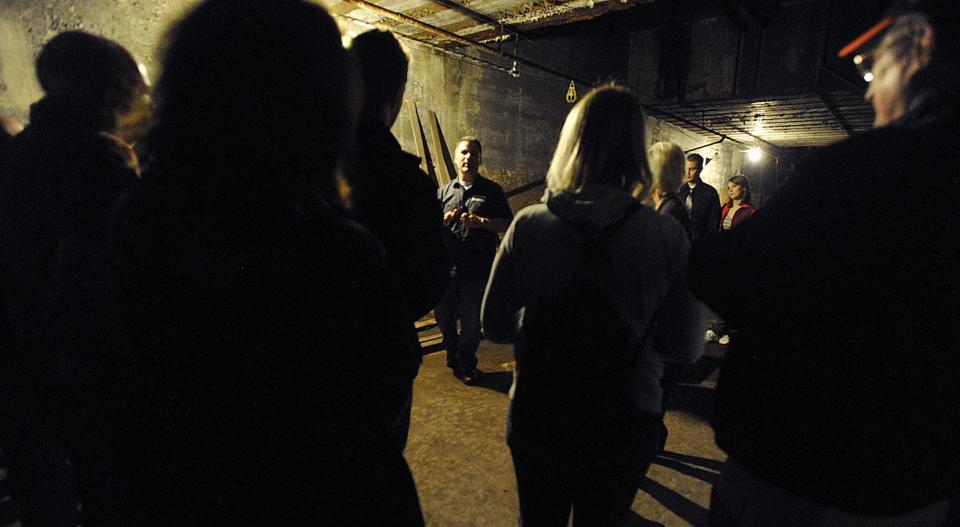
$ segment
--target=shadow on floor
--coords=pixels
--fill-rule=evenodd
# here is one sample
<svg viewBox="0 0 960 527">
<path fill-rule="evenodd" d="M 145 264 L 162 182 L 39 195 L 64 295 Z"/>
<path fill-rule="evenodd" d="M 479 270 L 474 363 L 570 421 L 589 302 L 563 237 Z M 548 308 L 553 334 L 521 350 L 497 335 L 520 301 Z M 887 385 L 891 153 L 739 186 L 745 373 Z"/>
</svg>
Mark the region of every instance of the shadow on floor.
<svg viewBox="0 0 960 527">
<path fill-rule="evenodd" d="M 655 521 L 649 520 L 643 517 L 635 512 L 631 511 L 631 514 L 627 521 L 624 525 L 624 527 L 665 527 L 664 524 Z"/>
<path fill-rule="evenodd" d="M 504 394 L 508 394 L 513 378 L 513 373 L 508 371 L 496 371 L 494 372 L 483 372 L 475 385 L 476 387 L 480 387 L 492 390 Z"/>
<path fill-rule="evenodd" d="M 694 527 L 703 527 L 707 526 L 709 511 L 684 496 L 665 486 L 647 477 L 639 488 L 658 502 Z M 636 517 L 648 523 L 633 523 L 628 525 L 642 526 L 659 524 L 649 521 L 634 513 Z"/>
<path fill-rule="evenodd" d="M 723 464 L 720 462 L 679 454 L 675 454 L 665 451 L 658 456 L 654 461 L 654 463 L 692 477 L 696 478 L 713 485 L 719 476 L 719 471 Z"/>
<path fill-rule="evenodd" d="M 415 322 L 415 326 L 418 333 L 419 332 L 428 331 L 439 327 L 435 320 L 431 317 L 425 317 Z"/>
<path fill-rule="evenodd" d="M 437 352 L 444 350 L 442 342 L 438 342 L 431 344 L 424 345 L 426 344 L 421 343 L 421 354 L 424 356 L 432 353 Z"/>
<path fill-rule="evenodd" d="M 676 514 L 694 527 L 704 526 L 708 525 L 708 517 L 709 511 L 681 494 L 647 477 L 640 488 L 663 506 Z M 663 451 L 653 462 L 657 464 L 711 484 L 715 483 L 724 464 L 720 461 L 667 451 Z M 631 527 L 662 526 L 635 513 L 627 525 Z"/>
<path fill-rule="evenodd" d="M 692 465 L 715 472 L 720 472 L 725 465 L 724 461 L 699 457 L 686 454 L 679 453 L 663 450 L 657 458 L 667 458 L 687 464 Z"/>
</svg>

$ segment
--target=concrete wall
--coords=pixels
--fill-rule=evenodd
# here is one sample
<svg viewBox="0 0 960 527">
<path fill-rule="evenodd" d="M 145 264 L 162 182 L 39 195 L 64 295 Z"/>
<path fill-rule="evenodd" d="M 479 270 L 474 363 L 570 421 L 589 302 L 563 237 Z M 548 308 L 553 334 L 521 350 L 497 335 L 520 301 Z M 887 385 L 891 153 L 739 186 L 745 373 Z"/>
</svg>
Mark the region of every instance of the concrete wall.
<svg viewBox="0 0 960 527">
<path fill-rule="evenodd" d="M 505 71 L 404 39 L 412 59 L 406 95 L 407 103 L 416 102 L 423 126 L 427 127 L 429 110 L 437 113 L 448 148 L 452 150 L 461 135 L 476 135 L 484 145 L 484 173 L 501 184 L 509 191 L 544 178 L 560 129 L 572 105 L 565 100 L 570 80 L 518 65 L 519 77 L 510 76 Z M 112 38 L 129 49 L 156 78 L 160 67 L 156 53 L 166 28 L 197 0 L 54 0 L 8 0 L 0 4 L 0 111 L 27 120 L 29 105 L 41 96 L 33 71 L 33 61 L 44 43 L 63 30 L 81 29 Z M 526 58 L 588 82 L 616 80 L 639 88 L 657 77 L 648 55 L 653 49 L 638 49 L 638 40 L 625 33 L 595 33 L 521 41 L 518 52 Z M 712 184 L 721 183 L 743 163 L 738 151 L 725 144 L 703 153 L 717 160 L 709 164 L 703 178 Z M 712 141 L 649 119 L 649 140 L 672 140 L 687 149 Z M 412 124 L 405 109 L 393 130 L 406 150 L 416 152 Z M 515 210 L 539 200 L 543 188 L 534 188 L 510 199 Z M 725 77 L 702 88 L 708 92 L 722 94 L 730 81 Z M 467 49 L 469 55 L 489 62 L 495 59 Z M 504 51 L 514 52 L 515 42 L 504 43 Z M 589 88 L 578 84 L 580 98 Z M 511 64 L 495 61 L 508 68 Z"/>
<path fill-rule="evenodd" d="M 195 4 L 194 0 L 17 0 L 4 0 L 0 5 L 0 112 L 11 114 L 23 120 L 27 118 L 29 104 L 40 98 L 41 92 L 36 82 L 33 67 L 34 60 L 42 45 L 62 31 L 80 29 L 104 36 L 122 44 L 146 65 L 152 76 L 157 69 L 156 47 L 167 25 L 178 17 L 188 7 Z"/>
<path fill-rule="evenodd" d="M 406 96 L 419 107 L 421 120 L 426 127 L 428 110 L 437 113 L 448 148 L 452 149 L 460 136 L 470 134 L 480 138 L 484 146 L 484 172 L 509 190 L 544 177 L 561 126 L 571 105 L 564 100 L 570 80 L 558 78 L 520 66 L 520 76 L 516 78 L 502 71 L 443 53 L 429 47 L 404 41 L 413 57 Z M 63 30 L 83 29 L 115 40 L 126 47 L 145 64 L 154 78 L 159 72 L 157 49 L 168 26 L 197 0 L 47 0 L 38 3 L 32 0 L 9 0 L 0 4 L 0 111 L 27 121 L 30 104 L 42 97 L 32 68 L 35 58 L 44 43 Z M 583 38 L 563 38 L 534 43 L 523 42 L 521 52 L 524 56 L 590 81 L 626 78 L 626 56 L 623 37 L 588 36 Z M 416 152 L 408 113 L 404 111 L 394 130 L 407 150 Z M 517 208 L 538 200 L 540 190 L 535 190 L 513 199 Z M 488 56 L 471 53 L 488 61 Z M 587 87 L 579 86 L 582 97 Z M 505 49 L 513 50 L 511 42 Z"/>
<path fill-rule="evenodd" d="M 412 58 L 406 94 L 407 103 L 416 102 L 421 121 L 426 129 L 429 110 L 437 113 L 448 148 L 452 151 L 459 137 L 470 134 L 478 137 L 483 145 L 483 173 L 500 183 L 508 191 L 544 178 L 562 125 L 572 105 L 565 100 L 570 81 L 520 65 L 518 78 L 498 69 L 446 54 L 421 44 L 403 41 Z M 523 57 L 591 82 L 626 79 L 626 38 L 595 36 L 550 39 L 521 43 Z M 407 151 L 416 151 L 408 110 L 404 109 L 393 130 Z M 543 188 L 535 188 L 510 199 L 515 210 L 538 201 Z M 586 94 L 588 86 L 577 85 L 579 98 Z M 491 60 L 488 55 L 475 55 L 484 60 Z M 512 42 L 504 48 L 512 50 Z"/>
<path fill-rule="evenodd" d="M 881 16 L 877 0 L 795 0 L 784 3 L 783 9 L 766 25 L 739 25 L 720 9 L 692 9 L 688 19 L 671 21 L 666 25 L 630 30 L 631 68 L 638 66 L 650 74 L 634 87 L 652 102 L 697 102 L 741 98 L 774 98 L 785 95 L 815 93 L 819 90 L 827 91 L 849 89 L 850 85 L 823 71 L 820 65 L 846 75 L 851 74 L 849 61 L 837 59 L 835 52 L 873 24 Z"/>
</svg>

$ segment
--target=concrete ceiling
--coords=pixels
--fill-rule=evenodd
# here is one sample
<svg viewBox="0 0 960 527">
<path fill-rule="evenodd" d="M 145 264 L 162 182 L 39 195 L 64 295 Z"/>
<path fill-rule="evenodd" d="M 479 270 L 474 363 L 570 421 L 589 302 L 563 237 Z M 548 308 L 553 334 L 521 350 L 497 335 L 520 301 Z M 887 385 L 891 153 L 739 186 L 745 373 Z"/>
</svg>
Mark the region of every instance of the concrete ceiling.
<svg viewBox="0 0 960 527">
<path fill-rule="evenodd" d="M 496 41 L 502 37 L 513 38 L 516 32 L 592 19 L 613 11 L 629 9 L 639 4 L 657 3 L 654 0 L 371 0 L 376 6 L 405 16 L 477 42 Z M 331 0 L 328 5 L 333 13 L 372 24 L 388 26 L 394 31 L 415 39 L 443 45 L 451 43 L 449 39 L 410 24 L 397 21 L 366 8 L 361 4 L 343 0 Z"/>
<path fill-rule="evenodd" d="M 551 31 L 576 28 L 575 23 L 594 19 L 615 11 L 627 11 L 594 22 L 614 21 L 621 24 L 659 25 L 655 19 L 691 16 L 695 6 L 712 8 L 735 23 L 768 23 L 782 5 L 797 3 L 786 0 L 715 0 L 706 2 L 697 0 L 347 0 L 330 0 L 327 4 L 332 12 L 348 20 L 387 28 L 406 37 L 444 48 L 483 47 L 489 52 L 498 47 L 493 41 L 533 37 L 549 27 Z M 862 98 L 863 90 L 851 89 L 792 96 L 682 103 L 648 102 L 649 115 L 709 138 L 721 135 L 746 143 L 789 148 L 825 145 L 870 129 L 873 118 L 872 108 Z M 753 5 L 752 12 L 744 12 L 743 5 Z"/>
</svg>

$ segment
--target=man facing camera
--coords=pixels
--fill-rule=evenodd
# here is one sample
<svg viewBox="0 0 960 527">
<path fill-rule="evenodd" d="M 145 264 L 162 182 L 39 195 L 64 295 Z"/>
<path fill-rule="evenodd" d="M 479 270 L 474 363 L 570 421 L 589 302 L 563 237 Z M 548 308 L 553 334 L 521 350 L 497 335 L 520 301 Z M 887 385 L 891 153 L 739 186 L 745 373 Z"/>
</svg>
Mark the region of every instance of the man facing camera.
<svg viewBox="0 0 960 527">
<path fill-rule="evenodd" d="M 684 183 L 677 192 L 677 196 L 682 203 L 684 203 L 691 218 L 692 228 L 692 237 L 695 241 L 707 234 L 718 231 L 720 227 L 720 214 L 721 210 L 719 196 L 715 188 L 702 181 L 701 176 L 704 166 L 704 159 L 701 155 L 693 153 L 687 156 L 687 169 Z"/>
<path fill-rule="evenodd" d="M 444 239 L 447 248 L 450 283 L 446 292 L 434 311 L 447 353 L 447 365 L 461 381 L 468 385 L 474 384 L 479 376 L 476 353 L 480 338 L 480 309 L 488 277 L 499 242 L 498 234 L 505 232 L 512 219 L 512 212 L 500 185 L 480 175 L 478 171 L 481 164 L 482 146 L 477 137 L 465 136 L 458 142 L 455 153 L 455 166 L 458 177 L 438 190 L 438 197 L 443 211 Z M 459 318 L 460 332 L 456 327 Z"/>
</svg>

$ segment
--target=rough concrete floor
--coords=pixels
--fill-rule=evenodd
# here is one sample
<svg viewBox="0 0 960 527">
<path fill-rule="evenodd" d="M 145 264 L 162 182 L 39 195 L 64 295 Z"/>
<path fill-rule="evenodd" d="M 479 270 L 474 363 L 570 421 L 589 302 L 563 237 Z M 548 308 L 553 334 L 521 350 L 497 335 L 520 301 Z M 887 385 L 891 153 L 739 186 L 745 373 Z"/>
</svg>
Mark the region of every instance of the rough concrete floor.
<svg viewBox="0 0 960 527">
<path fill-rule="evenodd" d="M 479 352 L 479 368 L 485 373 L 479 386 L 467 387 L 453 377 L 445 365 L 445 352 L 439 348 L 438 335 L 427 326 L 420 336 L 427 353 L 415 384 L 411 427 L 406 456 L 415 478 L 427 526 L 509 526 L 517 524 L 518 506 L 512 463 L 504 438 L 506 412 L 508 405 L 507 393 L 511 380 L 512 348 L 482 341 Z M 713 392 L 722 348 L 710 343 L 703 359 L 687 371 L 683 383 L 675 388 L 674 401 L 666 416 L 670 433 L 665 451 L 650 468 L 646 482 L 636 496 L 630 526 L 706 526 L 710 488 L 726 456 L 714 445 L 712 431 L 706 421 L 711 412 Z"/>
</svg>

